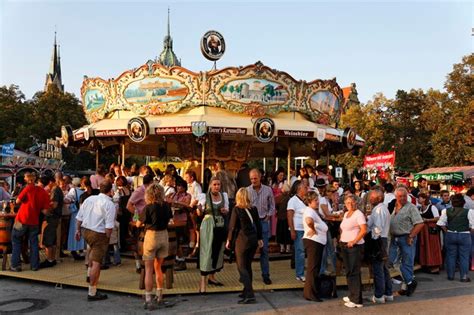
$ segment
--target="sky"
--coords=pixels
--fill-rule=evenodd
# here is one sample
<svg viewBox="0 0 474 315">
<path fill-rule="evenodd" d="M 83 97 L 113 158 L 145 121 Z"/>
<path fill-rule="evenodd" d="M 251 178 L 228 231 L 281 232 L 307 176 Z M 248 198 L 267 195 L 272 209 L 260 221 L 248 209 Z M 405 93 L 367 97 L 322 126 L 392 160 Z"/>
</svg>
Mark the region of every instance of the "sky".
<svg viewBox="0 0 474 315">
<path fill-rule="evenodd" d="M 201 55 L 199 45 L 200 39 L 206 31 L 214 29 L 222 33 L 226 41 L 226 52 L 216 67 L 248 65 L 260 61 L 268 66 L 288 73 L 298 80 L 330 79 L 336 77 L 341 88 L 356 82 L 360 101 L 367 102 L 379 91 L 392 98 L 398 89 L 427 88 L 441 89 L 454 63 L 460 63 L 462 56 L 472 53 L 473 2 L 411 1 L 388 2 L 384 1 L 351 2 L 289 1 L 179 2 L 167 1 L 27 1 L 0 0 L 0 85 L 17 84 L 28 98 L 43 88 L 51 57 L 55 28 L 61 49 L 62 80 L 66 90 L 79 96 L 84 74 L 90 77 L 116 78 L 124 71 L 138 67 L 161 53 L 166 32 L 167 7 L 171 9 L 171 33 L 174 43 L 174 50 L 184 67 L 196 72 L 210 70 L 213 65 Z"/>
</svg>

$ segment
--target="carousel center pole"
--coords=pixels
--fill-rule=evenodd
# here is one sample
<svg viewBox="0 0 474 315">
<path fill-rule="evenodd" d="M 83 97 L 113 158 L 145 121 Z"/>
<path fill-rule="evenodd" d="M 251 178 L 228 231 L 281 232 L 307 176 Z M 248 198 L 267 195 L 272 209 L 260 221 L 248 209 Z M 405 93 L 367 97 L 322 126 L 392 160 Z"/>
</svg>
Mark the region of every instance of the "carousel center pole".
<svg viewBox="0 0 474 315">
<path fill-rule="evenodd" d="M 291 170 L 290 172 L 291 166 L 291 146 L 290 142 L 288 148 L 287 165 L 287 182 L 290 186 L 291 184 Z"/>
<path fill-rule="evenodd" d="M 99 167 L 99 149 L 97 149 L 96 152 L 96 171 Z"/>
<path fill-rule="evenodd" d="M 121 145 L 121 164 L 124 165 L 125 163 L 125 143 L 124 141 Z"/>
<path fill-rule="evenodd" d="M 205 141 L 202 141 L 201 159 L 201 183 L 204 183 L 204 177 L 205 159 Z"/>
</svg>

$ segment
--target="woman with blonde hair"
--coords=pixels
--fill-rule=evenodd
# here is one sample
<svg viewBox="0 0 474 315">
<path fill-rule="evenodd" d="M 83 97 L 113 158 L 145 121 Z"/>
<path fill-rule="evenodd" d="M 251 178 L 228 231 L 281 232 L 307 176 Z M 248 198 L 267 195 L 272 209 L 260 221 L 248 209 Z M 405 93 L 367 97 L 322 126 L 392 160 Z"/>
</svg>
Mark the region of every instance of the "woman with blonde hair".
<svg viewBox="0 0 474 315">
<path fill-rule="evenodd" d="M 147 204 L 144 209 L 143 214 L 143 221 L 139 220 L 136 222 L 138 228 L 145 224 L 145 234 L 143 248 L 143 258 L 145 265 L 145 301 L 144 308 L 147 310 L 153 310 L 163 303 L 163 275 L 161 267 L 164 260 L 168 255 L 169 242 L 167 229 L 169 221 L 173 217 L 170 207 L 164 201 L 164 192 L 162 187 L 152 183 L 145 191 L 145 200 Z M 153 279 L 153 271 L 156 275 L 156 298 L 152 301 Z"/>
<path fill-rule="evenodd" d="M 252 273 L 251 264 L 258 245 L 259 249 L 263 247 L 262 230 L 257 208 L 252 206 L 250 201 L 249 194 L 246 188 L 240 188 L 236 195 L 236 205 L 233 210 L 230 219 L 228 235 L 226 247 L 231 250 L 231 244 L 235 241 L 235 249 L 237 268 L 240 276 L 239 280 L 244 286 L 242 293 L 238 296 L 242 299 L 237 302 L 240 304 L 248 304 L 256 302 L 252 284 Z"/>
<path fill-rule="evenodd" d="M 221 181 L 214 176 L 210 181 L 209 193 L 205 195 L 205 201 L 198 207 L 198 216 L 202 217 L 202 222 L 200 226 L 200 235 L 199 246 L 200 250 L 199 257 L 199 266 L 201 273 L 201 278 L 199 292 L 203 295 L 206 291 L 206 278 L 207 284 L 219 286 L 224 286 L 215 279 L 215 273 L 220 271 L 223 267 L 224 257 L 224 247 L 227 234 L 225 228 L 225 217 L 229 211 L 229 200 L 227 194 L 221 191 Z"/>
</svg>

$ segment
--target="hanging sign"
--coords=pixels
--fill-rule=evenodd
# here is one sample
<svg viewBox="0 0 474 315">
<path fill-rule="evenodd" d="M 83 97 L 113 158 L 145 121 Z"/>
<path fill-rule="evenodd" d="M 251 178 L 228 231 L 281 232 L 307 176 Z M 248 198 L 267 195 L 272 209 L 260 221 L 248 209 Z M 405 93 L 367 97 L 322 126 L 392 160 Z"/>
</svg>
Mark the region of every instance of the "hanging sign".
<svg viewBox="0 0 474 315">
<path fill-rule="evenodd" d="M 127 126 L 127 132 L 130 139 L 135 142 L 142 142 L 148 136 L 149 132 L 149 127 L 148 123 L 146 119 L 142 117 L 136 117 L 131 119 L 130 119 Z"/>
<path fill-rule="evenodd" d="M 342 139 L 343 145 L 349 149 L 351 149 L 355 146 L 356 142 L 356 135 L 355 131 L 351 128 L 347 127 L 349 128 L 344 129 L 343 135 Z"/>
<path fill-rule="evenodd" d="M 269 142 L 273 139 L 274 134 L 275 130 L 275 126 L 274 121 L 270 118 L 260 118 L 255 121 L 253 129 L 254 135 L 259 141 L 264 143 Z"/>
<path fill-rule="evenodd" d="M 15 143 L 7 143 L 2 145 L 1 156 L 5 156 L 5 157 L 9 156 L 13 156 L 14 152 Z"/>
<path fill-rule="evenodd" d="M 201 137 L 205 135 L 207 131 L 207 125 L 205 121 L 193 121 L 195 122 L 191 122 L 191 124 L 192 134 L 197 137 Z"/>
<path fill-rule="evenodd" d="M 220 59 L 223 55 L 226 47 L 224 38 L 218 31 L 210 30 L 204 34 L 201 40 L 201 52 L 205 58 L 211 61 L 216 61 Z"/>
</svg>

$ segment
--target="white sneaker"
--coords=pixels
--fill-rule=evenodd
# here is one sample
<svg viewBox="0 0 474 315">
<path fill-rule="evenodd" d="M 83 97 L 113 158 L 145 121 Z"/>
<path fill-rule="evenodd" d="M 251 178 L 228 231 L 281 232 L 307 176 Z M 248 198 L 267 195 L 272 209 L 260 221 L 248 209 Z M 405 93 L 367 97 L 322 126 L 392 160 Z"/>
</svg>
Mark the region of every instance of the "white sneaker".
<svg viewBox="0 0 474 315">
<path fill-rule="evenodd" d="M 350 297 L 345 296 L 347 297 L 343 297 L 343 301 L 346 303 L 347 303 L 351 302 L 349 298 Z"/>
<path fill-rule="evenodd" d="M 381 298 L 377 298 L 374 296 L 372 296 L 371 301 L 375 304 L 383 304 L 385 303 L 385 299 L 383 295 Z"/>
<path fill-rule="evenodd" d="M 296 277 L 296 280 L 303 282 L 307 281 L 306 280 L 304 276 L 302 277 Z"/>
<path fill-rule="evenodd" d="M 387 296 L 385 295 L 383 296 L 386 302 L 388 301 L 392 302 L 390 301 L 394 301 L 394 296 L 393 295 Z"/>
<path fill-rule="evenodd" d="M 360 308 L 364 306 L 361 304 L 356 304 L 352 302 L 346 302 L 344 305 L 349 308 Z"/>
<path fill-rule="evenodd" d="M 397 285 L 402 284 L 402 281 L 398 280 L 394 278 L 392 278 L 392 283 Z"/>
</svg>

